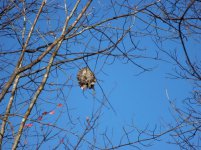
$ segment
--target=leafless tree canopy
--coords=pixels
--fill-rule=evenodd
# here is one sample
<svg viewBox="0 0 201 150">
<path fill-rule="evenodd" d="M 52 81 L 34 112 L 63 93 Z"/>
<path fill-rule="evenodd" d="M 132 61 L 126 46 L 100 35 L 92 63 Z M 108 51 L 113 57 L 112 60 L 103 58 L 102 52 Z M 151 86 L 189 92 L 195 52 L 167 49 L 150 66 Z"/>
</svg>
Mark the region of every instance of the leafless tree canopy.
<svg viewBox="0 0 201 150">
<path fill-rule="evenodd" d="M 189 44 L 200 45 L 201 33 L 201 0 L 112 0 L 108 1 L 102 0 L 95 1 L 91 0 L 79 0 L 75 1 L 57 0 L 6 0 L 0 2 L 0 95 L 0 145 L 2 149 L 39 149 L 45 147 L 49 147 L 54 140 L 54 146 L 50 149 L 115 149 L 123 147 L 132 146 L 128 148 L 138 149 L 142 146 L 150 146 L 146 142 L 158 140 L 163 136 L 170 136 L 172 140 L 168 141 L 171 144 L 176 144 L 182 149 L 199 149 L 201 145 L 200 143 L 201 127 L 201 72 L 200 49 L 199 47 L 197 58 L 193 53 L 198 51 L 189 48 Z M 115 112 L 101 85 L 101 81 L 97 78 L 96 89 L 96 94 L 90 92 L 82 94 L 92 97 L 96 100 L 96 106 L 89 117 L 84 120 L 75 119 L 70 108 L 72 103 L 69 99 L 69 95 L 72 89 L 79 86 L 76 77 L 77 71 L 84 67 L 87 67 L 96 74 L 104 71 L 104 65 L 111 65 L 116 61 L 133 64 L 139 74 L 151 71 L 155 68 L 151 65 L 144 65 L 144 61 L 160 63 L 162 61 L 172 64 L 175 72 L 168 75 L 174 79 L 184 79 L 194 86 L 190 95 L 183 102 L 185 106 L 181 107 L 176 106 L 168 95 L 168 90 L 166 94 L 172 108 L 173 117 L 175 118 L 175 123 L 167 124 L 166 128 L 161 130 L 155 129 L 140 129 L 134 126 L 127 128 L 123 128 L 124 133 L 119 143 L 112 143 L 106 132 L 100 136 L 96 132 L 99 127 L 99 120 L 105 108 L 111 108 L 111 114 Z M 148 45 L 141 45 L 141 41 L 149 39 L 158 49 L 149 49 Z M 51 118 L 47 116 L 54 114 L 56 109 L 60 113 L 55 117 Z M 150 55 L 145 54 L 148 51 Z"/>
</svg>

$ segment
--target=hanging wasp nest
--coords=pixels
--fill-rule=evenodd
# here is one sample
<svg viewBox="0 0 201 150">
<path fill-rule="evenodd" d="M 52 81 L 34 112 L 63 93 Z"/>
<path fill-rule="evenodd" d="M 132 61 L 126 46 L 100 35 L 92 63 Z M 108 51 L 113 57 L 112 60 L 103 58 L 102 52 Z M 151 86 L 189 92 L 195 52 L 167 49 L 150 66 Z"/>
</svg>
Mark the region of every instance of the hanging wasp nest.
<svg viewBox="0 0 201 150">
<path fill-rule="evenodd" d="M 96 79 L 94 74 L 88 67 L 84 67 L 86 68 L 82 68 L 81 71 L 80 69 L 77 75 L 77 79 L 80 86 L 82 90 L 89 88 L 90 89 L 94 89 L 94 85 L 96 81 Z"/>
</svg>

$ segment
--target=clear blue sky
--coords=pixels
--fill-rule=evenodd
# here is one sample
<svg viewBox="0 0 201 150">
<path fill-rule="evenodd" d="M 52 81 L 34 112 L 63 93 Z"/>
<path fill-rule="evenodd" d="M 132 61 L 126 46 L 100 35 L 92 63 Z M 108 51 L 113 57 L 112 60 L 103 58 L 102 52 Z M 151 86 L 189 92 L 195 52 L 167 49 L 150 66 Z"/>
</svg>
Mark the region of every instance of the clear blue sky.
<svg viewBox="0 0 201 150">
<path fill-rule="evenodd" d="M 148 68 L 153 68 L 152 70 L 138 75 L 141 71 L 139 68 L 131 63 L 126 63 L 122 58 L 115 60 L 112 64 L 108 64 L 114 60 L 109 58 L 107 63 L 105 63 L 105 57 L 98 58 L 98 65 L 96 65 L 94 60 L 86 62 L 95 73 L 98 82 L 95 86 L 96 92 L 93 96 L 93 92 L 88 90 L 83 93 L 79 87 L 76 79 L 76 75 L 80 67 L 84 67 L 86 63 L 82 60 L 67 64 L 66 70 L 62 70 L 58 71 L 58 74 L 54 72 L 48 81 L 60 83 L 65 82 L 69 77 L 71 80 L 72 88 L 62 88 L 67 98 L 64 100 L 58 98 L 56 102 L 54 101 L 55 93 L 42 93 L 41 97 L 42 101 L 39 104 L 39 109 L 33 109 L 34 113 L 39 110 L 39 114 L 48 111 L 55 110 L 55 114 L 46 116 L 45 122 L 54 122 L 58 118 L 57 126 L 70 130 L 68 124 L 70 115 L 73 123 L 79 123 L 83 125 L 77 126 L 71 130 L 83 131 L 82 130 L 86 121 L 86 117 L 90 117 L 92 110 L 101 104 L 95 97 L 102 101 L 103 97 L 101 86 L 110 103 L 116 112 L 115 114 L 109 105 L 103 108 L 98 125 L 96 130 L 98 143 L 103 144 L 102 138 L 100 135 L 107 130 L 108 135 L 114 143 L 118 145 L 123 133 L 123 126 L 129 130 L 132 129 L 133 124 L 140 129 L 145 129 L 148 125 L 148 129 L 153 130 L 157 126 L 157 131 L 167 129 L 167 123 L 174 124 L 174 120 L 171 114 L 171 107 L 168 101 L 166 93 L 166 90 L 171 100 L 175 102 L 178 106 L 182 106 L 182 100 L 188 97 L 192 89 L 192 83 L 184 80 L 174 79 L 170 79 L 168 73 L 174 74 L 174 70 L 175 66 L 171 63 L 157 60 L 143 59 L 133 59 L 138 63 Z M 147 50 L 142 52 L 143 56 L 154 56 L 155 52 L 157 48 L 150 37 L 136 37 L 139 46 Z M 165 135 L 160 138 L 161 141 L 155 141 L 151 147 L 140 147 L 147 150 L 176 150 L 180 148 L 175 145 L 172 145 L 165 143 L 171 139 Z M 66 47 L 73 52 L 73 48 L 77 52 L 85 50 L 84 44 L 67 43 L 66 45 L 62 45 L 61 50 L 63 53 L 66 49 Z M 167 42 L 163 45 L 169 50 L 178 49 L 179 57 L 183 57 L 181 49 L 180 43 L 171 42 Z M 190 54 L 192 56 L 197 56 L 198 61 L 201 58 L 197 52 L 199 48 L 193 41 L 189 41 L 188 48 L 192 50 Z M 140 21 L 136 19 L 136 23 L 132 30 L 138 30 L 141 26 Z M 98 48 L 98 43 L 92 40 L 88 46 Z M 128 39 L 123 42 L 127 49 L 132 46 Z M 167 60 L 171 60 L 167 56 L 160 52 L 160 58 Z M 32 128 L 29 129 L 34 131 L 34 128 L 40 128 L 40 124 L 34 123 Z M 60 139 L 49 142 L 53 145 L 59 142 L 62 137 L 61 135 Z M 130 139 L 137 139 L 138 134 L 133 134 Z M 43 149 L 51 149 L 51 146 L 44 145 Z M 122 24 L 119 20 L 113 23 L 113 25 Z M 58 117 L 60 111 L 66 112 L 62 116 Z M 63 107 L 59 108 L 54 104 L 63 104 Z M 45 26 L 41 26 L 41 30 L 46 30 Z M 59 14 L 61 18 L 65 16 L 61 14 L 62 10 Z M 123 48 L 123 45 L 119 44 L 119 49 Z M 121 149 L 129 150 L 129 146 Z M 106 46 L 108 43 L 103 43 L 102 47 Z M 90 39 L 90 37 L 85 39 L 86 41 Z M 48 103 L 43 100 L 47 99 Z M 101 68 L 103 64 L 105 64 L 101 70 Z M 39 25 L 43 24 L 42 21 Z M 92 6 L 96 6 L 94 3 Z M 8 49 L 12 49 L 9 46 Z M 16 46 L 15 48 L 20 48 Z"/>
</svg>

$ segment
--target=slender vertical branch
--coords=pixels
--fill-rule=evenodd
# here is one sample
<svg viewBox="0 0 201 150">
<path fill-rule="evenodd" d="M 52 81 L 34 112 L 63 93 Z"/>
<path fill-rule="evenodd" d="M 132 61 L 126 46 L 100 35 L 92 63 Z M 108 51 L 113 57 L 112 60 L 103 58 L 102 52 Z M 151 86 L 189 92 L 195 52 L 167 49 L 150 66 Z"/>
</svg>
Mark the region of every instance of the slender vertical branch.
<svg viewBox="0 0 201 150">
<path fill-rule="evenodd" d="M 46 69 L 46 73 L 44 75 L 41 83 L 32 99 L 28 109 L 25 114 L 22 120 L 17 134 L 15 138 L 14 143 L 12 147 L 12 150 L 18 149 L 17 148 L 17 146 L 19 142 L 20 138 L 22 134 L 23 129 L 27 119 L 31 112 L 38 98 L 38 97 L 42 91 L 48 78 L 49 73 L 54 59 L 57 53 L 58 49 L 56 49 L 52 55 L 49 61 L 48 65 Z"/>
<path fill-rule="evenodd" d="M 17 87 L 17 85 L 19 81 L 20 75 L 16 75 L 18 76 L 14 79 L 16 80 L 14 81 L 12 90 L 10 99 L 6 109 L 6 111 L 2 122 L 0 134 L 0 150 L 2 146 L 2 141 L 4 136 L 6 123 L 7 123 L 9 114 L 12 107 L 13 102 Z"/>
<path fill-rule="evenodd" d="M 53 63 L 59 49 L 61 45 L 63 40 L 64 40 L 65 33 L 66 27 L 67 29 L 68 22 L 71 17 L 70 15 L 69 18 L 68 16 L 64 25 L 61 37 L 63 37 L 58 43 L 57 47 L 56 47 L 54 52 L 53 52 L 51 57 L 50 59 L 41 83 L 33 97 L 30 104 L 28 109 L 25 114 L 21 122 L 18 132 L 16 136 L 13 144 L 12 149 L 13 150 L 17 149 L 18 144 L 20 140 L 23 130 L 23 129 L 28 118 L 38 98 L 38 97 L 42 91 L 45 85 L 47 80 Z M 78 17 L 75 22 L 74 22 L 72 27 L 74 27 L 76 24 L 81 18 L 89 6 L 91 2 L 91 0 L 89 0 L 89 1 L 83 9 Z M 78 1 L 75 6 L 74 9 L 75 7 L 74 12 L 78 6 L 79 2 L 80 1 Z"/>
<path fill-rule="evenodd" d="M 32 34 L 36 24 L 38 20 L 44 6 L 46 2 L 46 0 L 43 0 L 43 1 L 39 10 L 37 14 L 33 24 L 28 34 L 27 39 L 24 45 L 23 44 L 23 49 L 21 53 L 20 57 L 18 61 L 14 72 L 11 76 L 9 80 L 6 84 L 2 90 L 2 92 L 0 94 L 0 102 L 2 101 L 5 95 L 15 79 L 18 73 L 19 66 L 21 65 L 25 54 L 26 49 L 30 40 Z"/>
<path fill-rule="evenodd" d="M 183 22 L 184 17 L 188 11 L 195 2 L 195 0 L 192 0 L 189 4 L 187 8 L 184 12 L 179 23 L 179 36 L 181 43 L 181 44 L 183 48 L 184 53 L 186 57 L 188 64 L 193 71 L 193 75 L 194 73 L 198 79 L 201 80 L 201 76 L 197 72 L 191 61 L 187 52 L 187 51 L 182 35 L 181 26 L 182 20 Z"/>
</svg>

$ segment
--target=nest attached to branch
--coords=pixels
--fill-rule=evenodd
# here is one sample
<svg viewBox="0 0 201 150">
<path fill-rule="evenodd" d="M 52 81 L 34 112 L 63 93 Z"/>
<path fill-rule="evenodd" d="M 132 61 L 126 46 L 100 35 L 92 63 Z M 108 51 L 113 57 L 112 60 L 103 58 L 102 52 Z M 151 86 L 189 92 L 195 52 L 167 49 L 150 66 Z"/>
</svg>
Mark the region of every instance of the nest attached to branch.
<svg viewBox="0 0 201 150">
<path fill-rule="evenodd" d="M 83 67 L 85 68 L 80 69 L 77 75 L 77 79 L 80 86 L 82 90 L 84 90 L 88 88 L 89 89 L 94 89 L 94 84 L 96 83 L 96 79 L 94 73 L 87 67 Z"/>
</svg>

